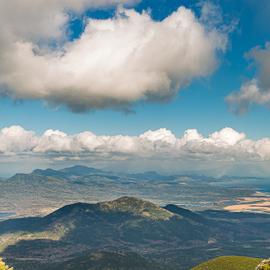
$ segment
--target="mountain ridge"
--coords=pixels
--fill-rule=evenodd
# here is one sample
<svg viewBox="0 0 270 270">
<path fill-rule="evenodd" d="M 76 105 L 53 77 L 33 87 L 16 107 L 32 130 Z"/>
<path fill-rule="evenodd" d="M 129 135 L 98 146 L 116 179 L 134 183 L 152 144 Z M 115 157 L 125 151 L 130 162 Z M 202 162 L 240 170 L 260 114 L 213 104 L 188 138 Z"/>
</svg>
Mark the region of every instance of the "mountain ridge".
<svg viewBox="0 0 270 270">
<path fill-rule="evenodd" d="M 0 222 L 0 247 L 4 240 L 6 244 L 2 248 L 1 257 L 9 258 L 8 263 L 22 270 L 33 270 L 32 265 L 49 266 L 53 258 L 57 265 L 69 261 L 72 265 L 80 255 L 84 262 L 84 255 L 95 250 L 99 252 L 128 252 L 135 253 L 162 266 L 167 265 L 169 269 L 187 270 L 208 258 L 230 253 L 238 254 L 242 250 L 247 255 L 255 251 L 263 257 L 267 257 L 267 250 L 262 249 L 262 243 L 270 238 L 270 229 L 268 225 L 270 221 L 270 215 L 258 215 L 259 219 L 253 219 L 257 214 L 245 214 L 237 215 L 227 212 L 195 212 L 173 205 L 168 205 L 163 208 L 151 202 L 132 197 L 124 196 L 115 200 L 92 204 L 86 203 L 77 203 L 64 206 L 46 216 L 8 220 Z M 163 214 L 170 212 L 169 218 Z M 150 213 L 145 215 L 145 210 Z M 192 260 L 189 259 L 192 253 Z M 24 263 L 21 267 L 22 259 Z M 45 268 L 50 270 L 55 268 Z M 248 244 L 251 248 L 247 249 Z"/>
<path fill-rule="evenodd" d="M 128 196 L 124 196 L 115 200 L 107 202 L 99 203 L 100 207 L 106 211 L 120 211 L 131 213 L 136 215 L 141 216 L 155 220 L 167 220 L 173 217 L 174 215 L 173 213 L 150 202 L 140 199 L 133 197 Z"/>
</svg>

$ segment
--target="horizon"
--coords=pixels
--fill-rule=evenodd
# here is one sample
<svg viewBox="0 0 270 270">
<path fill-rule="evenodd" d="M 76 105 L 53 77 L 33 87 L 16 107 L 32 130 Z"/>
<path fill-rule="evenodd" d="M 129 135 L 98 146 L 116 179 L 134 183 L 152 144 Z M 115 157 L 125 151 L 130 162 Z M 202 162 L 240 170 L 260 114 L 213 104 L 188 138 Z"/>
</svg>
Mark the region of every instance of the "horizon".
<svg viewBox="0 0 270 270">
<path fill-rule="evenodd" d="M 16 175 L 21 174 L 31 174 L 36 172 L 34 171 L 50 171 L 48 170 L 57 171 L 61 171 L 65 169 L 69 169 L 78 167 L 91 169 L 98 170 L 99 170 L 104 173 L 128 174 L 147 174 L 152 173 L 157 174 L 161 176 L 180 176 L 195 177 L 199 177 L 204 178 L 204 177 L 216 179 L 233 178 L 250 179 L 248 178 L 255 179 L 266 179 L 270 178 L 270 176 L 263 176 L 265 177 L 245 175 L 244 176 L 230 175 L 226 175 L 217 176 L 201 174 L 191 173 L 187 172 L 171 173 L 171 174 L 156 170 L 152 170 L 144 171 L 146 170 L 129 171 L 119 170 L 115 169 L 115 170 L 103 168 L 101 167 L 93 167 L 81 164 L 75 164 L 77 165 L 73 165 L 66 167 L 56 167 L 54 168 L 52 167 L 36 168 L 33 170 L 22 172 L 19 171 L 9 175 L 0 175 L 1 179 L 8 179 Z"/>
</svg>

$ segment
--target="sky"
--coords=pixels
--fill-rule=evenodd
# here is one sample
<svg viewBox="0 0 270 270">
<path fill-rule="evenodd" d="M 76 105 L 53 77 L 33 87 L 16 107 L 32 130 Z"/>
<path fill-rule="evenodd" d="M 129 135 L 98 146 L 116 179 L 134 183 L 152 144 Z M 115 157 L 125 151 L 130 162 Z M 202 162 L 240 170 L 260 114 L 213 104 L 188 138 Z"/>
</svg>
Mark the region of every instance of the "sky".
<svg viewBox="0 0 270 270">
<path fill-rule="evenodd" d="M 270 101 L 270 28 L 270 2 L 266 0 L 219 0 L 214 1 L 176 0 L 62 0 L 58 1 L 32 0 L 23 1 L 16 0 L 0 2 L 0 154 L 0 168 L 2 176 L 21 171 L 27 172 L 37 167 L 59 167 L 78 164 L 121 170 L 159 170 L 166 173 L 181 172 L 216 175 L 220 176 L 226 174 L 268 176 L 270 155 L 270 127 L 267 123 Z"/>
</svg>

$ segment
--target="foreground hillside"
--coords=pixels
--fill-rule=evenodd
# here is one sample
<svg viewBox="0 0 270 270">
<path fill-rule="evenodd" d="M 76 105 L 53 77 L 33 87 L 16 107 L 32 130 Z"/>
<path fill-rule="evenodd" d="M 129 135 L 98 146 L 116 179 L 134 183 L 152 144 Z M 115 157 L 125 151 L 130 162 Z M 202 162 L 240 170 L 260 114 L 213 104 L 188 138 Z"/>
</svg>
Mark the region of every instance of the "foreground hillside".
<svg viewBox="0 0 270 270">
<path fill-rule="evenodd" d="M 248 257 L 234 256 L 222 256 L 224 257 L 219 257 L 203 263 L 199 265 L 196 267 L 192 268 L 192 270 L 255 270 L 256 266 L 263 260 L 261 259 Z"/>
<path fill-rule="evenodd" d="M 132 197 L 122 197 L 115 200 L 95 204 L 79 203 L 65 206 L 44 217 L 23 218 L 4 221 L 0 222 L 0 255 L 17 270 L 63 270 L 63 265 L 69 265 L 71 270 L 76 264 L 76 268 L 85 270 L 85 266 L 89 264 L 90 269 L 112 269 L 135 270 L 137 265 L 139 270 L 166 269 L 188 270 L 211 257 L 232 254 L 249 256 L 268 257 L 268 247 L 270 236 L 270 215 L 243 213 L 231 213 L 223 211 L 214 211 L 194 212 L 172 205 L 161 207 L 151 202 Z M 92 268 L 96 263 L 101 268 Z"/>
</svg>

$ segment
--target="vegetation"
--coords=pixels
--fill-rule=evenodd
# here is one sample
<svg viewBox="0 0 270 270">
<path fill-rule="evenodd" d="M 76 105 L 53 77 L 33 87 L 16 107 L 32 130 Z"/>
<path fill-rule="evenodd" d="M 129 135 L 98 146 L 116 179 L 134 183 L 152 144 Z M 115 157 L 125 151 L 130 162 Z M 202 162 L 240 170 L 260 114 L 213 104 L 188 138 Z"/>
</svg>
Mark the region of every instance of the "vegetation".
<svg viewBox="0 0 270 270">
<path fill-rule="evenodd" d="M 111 211 L 115 211 L 131 213 L 134 215 L 140 216 L 155 220 L 167 220 L 174 216 L 174 214 L 150 202 L 135 198 L 125 196 L 113 201 L 101 203 L 100 205 L 103 210 Z"/>
<path fill-rule="evenodd" d="M 5 264 L 1 258 L 0 259 L 0 270 L 13 270 L 13 268 L 11 268 Z"/>
<path fill-rule="evenodd" d="M 254 270 L 256 267 L 261 261 L 261 259 L 255 258 L 236 256 L 226 256 L 222 257 L 219 257 L 209 261 L 203 263 L 192 269 L 193 270 Z M 258 270 L 266 270 L 270 269 L 270 268 L 258 268 Z"/>
<path fill-rule="evenodd" d="M 256 270 L 270 270 L 270 259 L 266 259 L 268 260 L 264 260 L 257 266 Z"/>
<path fill-rule="evenodd" d="M 166 266 L 161 266 L 154 262 L 148 260 L 134 253 L 130 253 L 112 252 L 100 251 L 102 252 L 93 252 L 87 255 L 77 257 L 77 258 L 69 260 L 63 263 L 43 267 L 43 266 L 38 267 L 41 270 L 60 270 L 58 269 L 72 270 L 76 269 L 77 270 L 172 270 Z"/>
<path fill-rule="evenodd" d="M 190 269 L 201 262 L 207 260 L 209 256 L 214 257 L 226 254 L 236 254 L 243 253 L 249 256 L 267 257 L 270 251 L 264 247 L 270 237 L 270 215 L 246 213 L 233 213 L 221 211 L 192 212 L 174 205 L 169 205 L 165 209 L 146 201 L 130 197 L 123 197 L 116 200 L 97 204 L 78 203 L 65 206 L 45 217 L 34 217 L 5 220 L 0 222 L 0 256 L 8 259 L 8 263 L 16 269 L 25 270 L 67 270 L 67 261 L 70 269 L 89 270 L 84 266 L 92 265 L 90 269 L 98 269 L 93 267 L 97 262 L 88 254 L 95 251 L 100 252 L 108 251 L 115 254 L 104 254 L 99 261 L 100 269 L 114 269 L 133 270 L 132 265 L 138 265 L 137 269 L 143 270 L 142 265 L 148 270 L 162 268 L 164 264 L 167 270 L 169 265 L 172 269 Z M 259 263 L 257 259 L 249 269 L 249 264 L 237 257 L 230 263 L 221 259 L 214 264 L 206 264 L 206 268 L 202 268 L 205 264 L 194 270 L 235 270 L 254 270 Z M 134 252 L 139 256 L 133 255 L 125 255 L 130 252 Z M 114 262 L 114 267 L 107 266 L 110 262 Z M 244 265 L 245 268 L 239 268 L 237 264 Z M 123 268 L 117 268 L 120 261 Z M 113 261 L 116 256 L 117 260 Z"/>
</svg>

